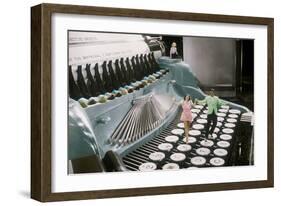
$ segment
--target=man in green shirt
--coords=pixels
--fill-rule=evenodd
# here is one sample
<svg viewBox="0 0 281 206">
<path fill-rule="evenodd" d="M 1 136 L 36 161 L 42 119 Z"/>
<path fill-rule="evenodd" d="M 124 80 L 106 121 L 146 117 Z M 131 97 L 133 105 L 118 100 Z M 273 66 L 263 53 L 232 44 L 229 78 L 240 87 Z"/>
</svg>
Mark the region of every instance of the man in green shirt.
<svg viewBox="0 0 281 206">
<path fill-rule="evenodd" d="M 207 104 L 208 108 L 207 118 L 206 131 L 205 137 L 207 138 L 211 138 L 214 131 L 216 127 L 217 123 L 217 115 L 216 115 L 218 110 L 221 106 L 226 104 L 216 96 L 215 97 L 214 90 L 215 89 L 211 89 L 208 96 L 205 97 L 205 99 L 200 101 L 196 99 L 195 102 L 197 104 L 204 105 L 202 104 Z M 211 122 L 212 124 L 211 130 L 209 130 L 210 126 Z"/>
</svg>

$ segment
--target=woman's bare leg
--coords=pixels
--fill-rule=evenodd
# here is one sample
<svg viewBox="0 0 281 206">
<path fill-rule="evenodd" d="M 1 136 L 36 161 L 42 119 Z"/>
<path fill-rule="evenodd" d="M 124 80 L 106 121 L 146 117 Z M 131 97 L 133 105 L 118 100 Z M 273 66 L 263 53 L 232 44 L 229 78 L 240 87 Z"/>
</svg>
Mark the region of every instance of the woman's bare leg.
<svg viewBox="0 0 281 206">
<path fill-rule="evenodd" d="M 188 138 L 189 134 L 188 136 L 190 124 L 188 121 L 184 121 L 185 132 L 186 142 L 187 144 L 188 142 Z"/>
</svg>

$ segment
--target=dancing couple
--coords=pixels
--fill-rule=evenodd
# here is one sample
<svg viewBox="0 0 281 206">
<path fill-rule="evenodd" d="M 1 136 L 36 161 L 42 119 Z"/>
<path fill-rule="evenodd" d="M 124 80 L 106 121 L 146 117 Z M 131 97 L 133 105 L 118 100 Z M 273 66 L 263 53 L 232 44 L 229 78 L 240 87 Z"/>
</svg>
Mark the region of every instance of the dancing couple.
<svg viewBox="0 0 281 206">
<path fill-rule="evenodd" d="M 214 93 L 214 89 L 211 89 L 211 90 L 204 100 L 199 100 L 195 99 L 195 104 L 197 104 L 202 105 L 207 104 L 208 108 L 207 117 L 207 123 L 205 129 L 205 141 L 206 139 L 214 137 L 213 134 L 217 124 L 217 114 L 218 108 L 219 108 L 223 105 L 227 105 L 224 101 L 219 99 Z M 186 143 L 188 143 L 188 134 L 189 130 L 192 120 L 192 114 L 191 109 L 193 105 L 191 98 L 188 94 L 187 97 L 186 95 L 182 104 L 183 111 L 180 120 L 184 122 L 185 133 Z M 212 126 L 210 130 L 210 128 L 211 124 Z"/>
</svg>

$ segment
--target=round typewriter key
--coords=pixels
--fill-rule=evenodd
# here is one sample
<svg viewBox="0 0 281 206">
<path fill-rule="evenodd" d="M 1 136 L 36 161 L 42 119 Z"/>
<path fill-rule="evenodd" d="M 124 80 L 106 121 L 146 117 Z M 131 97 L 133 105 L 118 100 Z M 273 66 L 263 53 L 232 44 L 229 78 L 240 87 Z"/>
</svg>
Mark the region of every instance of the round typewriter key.
<svg viewBox="0 0 281 206">
<path fill-rule="evenodd" d="M 148 81 L 144 79 L 141 81 L 145 86 L 148 85 Z"/>
<path fill-rule="evenodd" d="M 111 100 L 115 98 L 114 94 L 112 93 L 107 92 L 106 94 L 105 92 L 105 96 L 106 96 L 108 100 Z"/>
<path fill-rule="evenodd" d="M 186 156 L 182 153 L 175 153 L 171 155 L 170 158 L 171 160 L 177 162 L 181 162 L 185 160 L 186 158 Z"/>
<path fill-rule="evenodd" d="M 183 135 L 184 134 L 184 130 L 182 129 L 174 129 L 170 132 L 174 135 Z"/>
<path fill-rule="evenodd" d="M 198 130 L 189 130 L 189 133 L 188 134 L 192 136 L 198 136 L 202 133 Z"/>
<path fill-rule="evenodd" d="M 207 120 L 205 119 L 197 119 L 197 121 L 196 122 L 200 124 L 206 124 L 207 122 Z"/>
<path fill-rule="evenodd" d="M 201 111 L 198 109 L 191 109 L 191 112 L 195 113 L 199 113 Z"/>
<path fill-rule="evenodd" d="M 201 105 L 195 105 L 194 107 L 197 109 L 202 109 L 204 107 Z"/>
<path fill-rule="evenodd" d="M 232 123 L 236 123 L 237 121 L 237 119 L 229 118 L 228 117 L 227 122 Z"/>
<path fill-rule="evenodd" d="M 219 109 L 218 111 L 221 113 L 227 113 L 229 111 L 226 109 Z"/>
<path fill-rule="evenodd" d="M 154 73 L 153 76 L 157 78 L 157 79 L 160 78 L 160 74 Z"/>
<path fill-rule="evenodd" d="M 206 163 L 206 159 L 205 158 L 200 156 L 196 156 L 196 157 L 191 158 L 191 160 L 190 160 L 192 164 L 197 166 L 204 165 Z"/>
<path fill-rule="evenodd" d="M 157 165 L 155 163 L 149 162 L 145 162 L 147 163 L 144 163 L 139 166 L 139 170 L 144 172 L 147 171 L 152 171 L 157 169 Z"/>
<path fill-rule="evenodd" d="M 144 86 L 143 82 L 139 81 L 136 82 L 140 88 L 143 88 Z"/>
<path fill-rule="evenodd" d="M 132 83 L 131 86 L 135 89 L 133 90 L 138 90 L 139 88 L 138 84 L 135 82 L 136 83 Z M 147 81 L 150 83 L 153 81 L 149 80 Z M 119 91 L 121 91 L 120 89 Z"/>
<path fill-rule="evenodd" d="M 236 125 L 232 123 L 225 123 L 224 126 L 230 128 L 234 128 Z"/>
<path fill-rule="evenodd" d="M 215 143 L 211 140 L 203 140 L 199 143 L 203 146 L 206 147 L 212 147 L 214 144 Z"/>
<path fill-rule="evenodd" d="M 218 115 L 217 120 L 217 121 L 222 122 L 224 121 L 224 118 L 223 117 L 219 117 Z"/>
<path fill-rule="evenodd" d="M 230 143 L 226 141 L 220 141 L 216 143 L 218 144 L 217 145 L 220 147 L 224 148 L 228 148 L 230 145 Z"/>
<path fill-rule="evenodd" d="M 148 77 L 153 83 L 156 79 L 153 75 L 149 75 Z"/>
<path fill-rule="evenodd" d="M 225 161 L 221 158 L 217 157 L 213 157 L 215 158 L 210 159 L 210 164 L 214 166 L 221 166 L 225 164 Z"/>
<path fill-rule="evenodd" d="M 234 114 L 240 114 L 242 112 L 239 110 L 235 109 L 231 109 L 230 108 L 229 113 Z"/>
<path fill-rule="evenodd" d="M 169 152 L 173 147 L 173 145 L 169 143 L 162 143 L 158 145 L 158 149 L 164 152 Z"/>
<path fill-rule="evenodd" d="M 232 136 L 227 134 L 222 134 L 221 136 L 220 134 L 220 139 L 225 140 L 231 140 L 232 138 Z"/>
<path fill-rule="evenodd" d="M 234 130 L 232 129 L 226 128 L 221 131 L 226 134 L 230 134 L 234 133 Z"/>
<path fill-rule="evenodd" d="M 188 143 L 191 144 L 195 143 L 197 141 L 195 137 L 189 136 L 188 139 Z M 185 139 L 185 138 L 184 137 L 184 139 Z"/>
<path fill-rule="evenodd" d="M 224 113 L 217 113 L 217 116 L 221 117 L 225 117 L 227 115 Z"/>
<path fill-rule="evenodd" d="M 120 93 L 121 92 L 117 90 L 113 90 L 112 93 L 112 94 L 116 96 L 119 92 Z"/>
<path fill-rule="evenodd" d="M 122 95 L 124 95 L 128 94 L 128 93 L 127 89 L 123 88 L 121 88 L 120 91 Z"/>
<path fill-rule="evenodd" d="M 204 125 L 200 124 L 195 124 L 191 127 L 196 130 L 200 130 L 204 129 Z"/>
<path fill-rule="evenodd" d="M 204 147 L 196 149 L 196 153 L 199 155 L 204 156 L 206 156 L 210 154 L 210 149 L 206 148 L 202 148 Z"/>
<path fill-rule="evenodd" d="M 165 137 L 165 141 L 172 143 L 176 143 L 179 139 L 179 137 L 174 135 L 170 135 L 170 136 Z"/>
<path fill-rule="evenodd" d="M 205 119 L 207 119 L 207 115 L 206 114 L 202 114 L 201 113 L 200 118 Z"/>
<path fill-rule="evenodd" d="M 128 86 L 128 85 L 123 88 L 127 89 L 128 93 L 132 93 L 134 91 L 134 87 L 130 86 Z M 145 81 L 145 80 L 144 79 L 144 81 Z"/>
<path fill-rule="evenodd" d="M 214 152 L 215 155 L 218 156 L 222 157 L 227 155 L 228 154 L 227 150 L 219 148 L 217 149 L 215 149 Z"/>
<path fill-rule="evenodd" d="M 153 161 L 154 162 L 160 162 L 165 158 L 165 154 L 162 152 L 154 152 L 149 155 L 149 159 Z"/>
<path fill-rule="evenodd" d="M 207 114 L 208 112 L 207 108 L 206 110 L 203 111 L 204 114 Z"/>
<path fill-rule="evenodd" d="M 236 119 L 234 118 L 238 118 L 238 115 L 236 114 L 229 114 L 228 117 Z"/>
<path fill-rule="evenodd" d="M 228 111 L 229 107 L 228 105 L 222 105 L 221 108 L 223 109 L 227 109 Z"/>
<path fill-rule="evenodd" d="M 180 169 L 179 165 L 175 163 L 169 163 L 165 164 L 162 168 L 164 170 L 176 170 Z"/>
<path fill-rule="evenodd" d="M 193 148 L 188 144 L 180 144 L 177 148 L 178 151 L 183 152 L 187 152 L 191 150 Z"/>
<path fill-rule="evenodd" d="M 77 101 L 80 103 L 81 107 L 86 108 L 88 105 L 88 100 L 85 98 L 81 98 Z"/>
<path fill-rule="evenodd" d="M 97 103 L 96 99 L 94 97 L 90 97 L 88 101 L 88 105 L 93 105 Z"/>
<path fill-rule="evenodd" d="M 184 127 L 184 123 L 179 123 L 178 122 L 177 127 L 183 129 Z"/>
</svg>

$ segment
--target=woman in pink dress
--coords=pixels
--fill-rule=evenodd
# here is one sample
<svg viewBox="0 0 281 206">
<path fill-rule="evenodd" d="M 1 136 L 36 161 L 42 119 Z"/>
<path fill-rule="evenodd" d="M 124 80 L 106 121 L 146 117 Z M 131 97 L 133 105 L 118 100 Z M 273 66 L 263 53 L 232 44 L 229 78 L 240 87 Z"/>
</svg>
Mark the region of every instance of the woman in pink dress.
<svg viewBox="0 0 281 206">
<path fill-rule="evenodd" d="M 191 109 L 193 104 L 190 96 L 189 95 L 185 96 L 182 106 L 183 111 L 181 115 L 180 120 L 183 121 L 185 130 L 186 143 L 188 143 L 188 134 L 191 122 L 192 122 L 192 114 Z"/>
</svg>

